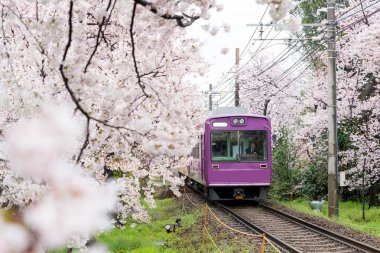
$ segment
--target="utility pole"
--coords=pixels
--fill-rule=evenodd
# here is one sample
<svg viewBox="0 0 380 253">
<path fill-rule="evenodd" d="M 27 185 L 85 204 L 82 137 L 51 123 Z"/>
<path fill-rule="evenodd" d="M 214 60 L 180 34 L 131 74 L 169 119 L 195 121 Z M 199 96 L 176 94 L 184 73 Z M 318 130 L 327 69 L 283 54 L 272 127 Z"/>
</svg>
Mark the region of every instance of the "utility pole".
<svg viewBox="0 0 380 253">
<path fill-rule="evenodd" d="M 209 111 L 212 111 L 212 106 L 213 108 L 212 101 L 212 84 L 209 84 Z"/>
<path fill-rule="evenodd" d="M 240 52 L 239 48 L 236 48 L 236 71 L 235 88 L 235 107 L 239 107 L 240 105 L 239 92 L 240 88 L 239 83 L 239 72 L 238 74 L 239 69 L 240 57 Z"/>
<path fill-rule="evenodd" d="M 337 137 L 337 112 L 336 77 L 336 27 L 337 27 L 335 14 L 336 4 L 336 0 L 328 0 L 327 5 L 327 33 L 328 71 L 328 98 L 327 102 L 328 106 L 328 217 L 339 216 L 338 193 L 337 175 L 338 169 L 338 165 L 337 152 L 338 148 Z"/>
</svg>

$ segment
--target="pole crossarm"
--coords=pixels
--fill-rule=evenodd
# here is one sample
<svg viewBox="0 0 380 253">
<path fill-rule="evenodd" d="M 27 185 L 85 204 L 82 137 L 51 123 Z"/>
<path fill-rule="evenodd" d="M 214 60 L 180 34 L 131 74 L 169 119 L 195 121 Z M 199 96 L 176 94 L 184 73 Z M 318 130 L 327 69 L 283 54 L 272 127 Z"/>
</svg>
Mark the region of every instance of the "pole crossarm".
<svg viewBox="0 0 380 253">
<path fill-rule="evenodd" d="M 273 39 L 253 39 L 251 40 L 258 41 L 263 41 L 267 40 L 274 41 L 305 41 L 312 40 L 319 41 L 323 39 L 324 38 L 298 38 L 300 39 L 296 38 L 275 38 Z"/>
<path fill-rule="evenodd" d="M 272 23 L 268 23 L 250 24 L 246 24 L 246 26 L 251 26 L 255 27 L 257 26 L 274 27 L 282 28 L 287 24 L 283 23 L 274 23 L 270 22 Z M 326 26 L 326 24 L 324 23 L 304 23 L 306 24 L 301 24 L 301 26 L 308 27 L 313 27 Z"/>
</svg>

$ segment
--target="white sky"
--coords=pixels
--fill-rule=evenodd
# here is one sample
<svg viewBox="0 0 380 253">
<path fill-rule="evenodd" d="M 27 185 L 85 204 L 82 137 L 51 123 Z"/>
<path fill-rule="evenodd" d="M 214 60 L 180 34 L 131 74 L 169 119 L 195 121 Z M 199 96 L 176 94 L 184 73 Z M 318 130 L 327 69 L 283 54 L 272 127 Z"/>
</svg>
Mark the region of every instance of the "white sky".
<svg viewBox="0 0 380 253">
<path fill-rule="evenodd" d="M 231 27 L 231 31 L 227 33 L 221 29 L 218 34 L 214 36 L 202 30 L 200 22 L 195 22 L 190 29 L 190 33 L 205 41 L 205 45 L 201 49 L 201 53 L 210 64 L 210 68 L 206 76 L 196 81 L 202 90 L 208 90 L 210 82 L 215 86 L 235 63 L 235 49 L 240 48 L 241 53 L 252 35 L 256 27 L 246 25 L 248 24 L 258 24 L 268 5 L 258 5 L 255 0 L 218 0 L 218 3 L 222 3 L 224 7 L 223 11 L 212 13 L 210 20 L 211 24 L 220 25 L 227 22 Z M 279 34 L 274 28 L 267 38 L 272 38 L 278 34 L 277 38 L 289 38 L 288 32 L 282 32 Z M 279 45 L 266 50 L 267 53 L 279 53 L 285 46 Z M 250 59 L 250 53 L 245 53 L 241 58 L 241 66 Z M 255 45 L 250 48 L 253 53 L 262 42 L 260 41 L 255 41 Z M 269 23 L 271 20 L 267 13 L 263 18 L 263 23 Z M 229 48 L 229 52 L 225 55 L 220 52 L 224 48 Z M 260 38 L 258 30 L 253 38 Z M 272 44 L 278 43 L 282 43 L 282 41 L 273 41 Z M 263 34 L 265 38 L 266 33 Z M 266 45 L 267 41 L 263 43 Z"/>
</svg>

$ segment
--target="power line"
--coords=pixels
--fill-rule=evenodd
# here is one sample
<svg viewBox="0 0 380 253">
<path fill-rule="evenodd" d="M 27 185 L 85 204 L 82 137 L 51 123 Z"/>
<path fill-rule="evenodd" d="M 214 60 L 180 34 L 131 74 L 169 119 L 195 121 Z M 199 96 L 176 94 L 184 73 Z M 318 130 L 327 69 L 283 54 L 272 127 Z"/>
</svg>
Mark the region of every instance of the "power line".
<svg viewBox="0 0 380 253">
<path fill-rule="evenodd" d="M 336 20 L 339 21 L 340 21 L 348 18 L 358 13 L 363 11 L 376 4 L 380 2 L 380 0 L 373 2 L 372 4 L 368 5 L 364 8 L 357 11 L 347 16 L 339 18 L 339 19 Z M 359 2 L 359 4 L 355 6 L 355 8 L 361 4 Z"/>
<path fill-rule="evenodd" d="M 216 102 L 219 104 L 221 104 L 229 100 L 229 99 L 233 99 L 234 98 L 234 94 L 232 90 L 231 93 L 227 98 L 221 99 Z"/>
<path fill-rule="evenodd" d="M 321 46 L 315 46 L 315 47 L 313 50 L 312 48 L 308 49 L 306 53 L 302 56 L 290 67 L 281 74 L 274 78 L 273 80 L 276 81 L 282 80 L 286 75 L 288 72 L 295 68 L 295 66 L 296 66 L 302 63 L 302 62 L 321 48 Z"/>
<path fill-rule="evenodd" d="M 303 55 L 300 59 L 284 72 L 278 76 L 273 79 L 272 78 L 272 82 L 278 82 L 282 80 L 288 76 L 301 66 L 302 62 L 322 47 L 318 47 L 320 48 L 316 48 L 313 50 L 309 49 L 307 53 L 307 55 Z M 372 13 L 367 15 L 367 16 L 360 19 L 348 25 L 341 29 L 338 30 L 340 31 L 345 30 L 349 28 L 363 20 L 371 16 L 380 11 L 380 9 L 378 9 Z M 281 58 L 274 63 L 268 68 L 258 74 L 258 76 L 259 76 L 268 70 L 276 65 L 279 61 L 281 59 L 292 49 L 288 49 L 284 55 L 280 57 Z M 364 10 L 377 3 L 380 2 L 380 0 L 379 0 L 374 3 L 364 8 Z M 297 76 L 298 77 L 313 63 L 311 62 L 310 62 L 305 70 L 301 72 L 302 73 Z M 318 57 L 325 51 L 324 49 L 319 55 Z M 343 18 L 348 18 L 349 16 L 345 17 Z M 292 69 L 294 69 L 290 72 L 288 72 Z M 292 47 L 293 48 L 298 42 Z M 350 10 L 346 12 L 347 14 Z M 286 49 L 282 51 L 283 53 Z M 291 80 L 294 81 L 295 79 Z M 324 30 L 326 29 L 325 27 Z M 311 53 L 309 52 L 312 51 Z"/>
<path fill-rule="evenodd" d="M 299 49 L 301 48 L 301 46 L 296 50 L 295 50 L 289 55 L 285 58 L 284 57 L 300 42 L 299 40 L 297 43 L 293 44 L 293 46 L 291 47 L 289 46 L 284 49 L 278 56 L 273 59 L 273 63 L 271 65 L 270 63 L 264 66 L 262 71 L 258 74 L 260 75 L 264 73 L 270 69 L 272 68 L 279 63 L 284 59 L 288 58 L 289 57 L 293 54 Z M 280 56 L 280 57 L 278 60 L 277 58 Z M 271 66 L 268 66 L 269 65 Z"/>
<path fill-rule="evenodd" d="M 241 53 L 241 58 L 244 55 L 246 50 L 250 44 L 251 41 L 255 34 L 257 30 L 256 28 L 255 30 L 251 36 L 243 50 L 242 55 Z M 214 88 L 218 88 L 219 87 L 219 83 L 225 82 L 224 81 L 224 80 L 228 74 L 230 74 L 233 69 L 234 69 L 235 65 L 233 65 L 227 72 L 220 82 L 218 82 L 217 86 L 216 84 Z M 261 23 L 269 7 L 268 5 L 264 12 L 260 20 Z M 233 76 L 232 78 L 234 78 Z"/>
<path fill-rule="evenodd" d="M 312 56 L 320 47 L 321 49 L 321 45 L 319 48 L 314 48 L 314 50 L 310 49 L 304 54 L 303 54 L 299 60 L 284 72 L 276 77 L 276 78 L 271 79 L 269 82 L 265 80 L 260 80 L 265 83 L 259 87 L 256 87 L 256 89 L 260 89 L 266 85 L 274 85 L 280 81 L 284 79 L 290 75 L 294 72 L 301 66 L 302 66 L 303 60 L 307 59 L 305 58 L 314 57 Z M 247 84 L 243 82 L 242 87 L 243 87 Z M 311 62 L 310 62 L 309 66 L 313 63 Z M 288 71 L 291 69 L 292 69 L 290 72 Z M 258 78 L 258 76 L 254 76 L 257 78 Z M 321 54 L 318 56 L 319 57 Z"/>
<path fill-rule="evenodd" d="M 379 12 L 380 10 L 380 8 L 377 9 L 373 12 L 369 14 L 358 20 L 357 20 L 350 24 L 342 28 L 338 29 L 338 32 L 342 33 L 343 32 L 348 29 L 354 26 L 359 23 L 365 19 L 367 19 L 373 15 Z"/>
<path fill-rule="evenodd" d="M 274 93 L 273 96 L 277 94 L 277 93 L 282 91 L 290 85 L 302 75 L 312 64 L 312 62 L 310 62 L 302 72 L 301 72 L 293 79 L 285 85 L 279 90 Z M 327 50 L 323 50 L 323 52 L 322 50 L 318 56 L 319 57 Z"/>
<path fill-rule="evenodd" d="M 300 61 L 306 59 L 308 56 L 304 57 L 303 59 L 302 58 L 296 62 L 297 65 L 297 62 L 302 62 Z M 286 76 L 282 76 L 284 77 L 281 77 L 281 79 L 278 79 L 276 80 L 276 77 L 275 80 L 276 81 L 282 80 L 282 79 L 286 77 Z M 360 22 L 360 21 L 365 19 L 365 17 L 360 20 L 355 22 L 355 23 Z M 371 14 L 369 15 L 371 15 L 375 14 L 377 11 L 375 12 Z M 317 50 L 320 48 L 316 49 L 315 49 L 313 53 Z M 294 72 L 295 69 L 291 72 L 291 73 Z M 292 68 L 295 66 L 293 65 L 291 68 Z M 282 74 L 285 74 L 285 72 L 288 72 L 286 71 Z M 289 76 L 290 72 L 289 74 L 287 75 L 288 77 Z M 380 2 L 380 1 L 378 1 L 376 2 Z M 368 5 L 367 8 L 369 7 Z M 325 27 L 324 30 L 326 29 Z M 379 9 L 378 11 L 380 11 Z M 288 71 L 289 69 L 290 69 L 289 67 Z"/>
<path fill-rule="evenodd" d="M 338 17 L 341 17 L 355 8 L 362 4 L 362 3 L 363 2 L 359 3 L 356 5 L 352 7 L 348 10 L 347 10 L 339 15 Z M 363 0 L 365 1 L 367 0 Z"/>
<path fill-rule="evenodd" d="M 269 67 L 258 74 L 259 75 L 263 74 L 264 73 L 268 70 L 277 65 L 277 63 L 281 62 L 281 58 L 282 60 L 286 54 L 297 44 L 301 41 L 299 39 L 299 41 L 286 51 L 287 52 L 282 56 Z M 377 1 L 371 5 L 367 6 L 364 9 L 364 10 L 377 3 L 380 2 L 380 0 Z M 354 8 L 360 5 L 361 4 L 358 4 L 350 10 L 349 10 L 342 14 L 343 15 L 347 13 L 353 9 Z M 298 61 L 305 59 L 305 58 L 302 59 L 302 57 L 295 63 L 300 62 Z M 344 19 L 346 18 L 350 16 L 348 16 L 343 18 L 341 19 Z M 326 30 L 326 26 L 322 31 Z M 285 74 L 287 71 L 286 71 L 282 74 Z M 283 52 L 287 49 L 286 47 Z M 286 58 L 290 56 L 291 54 L 286 57 Z M 293 64 L 293 66 L 291 68 L 295 66 Z M 294 53 L 293 51 L 292 55 Z M 314 51 L 316 51 L 315 49 Z M 289 67 L 288 71 L 289 69 L 290 69 Z"/>
<path fill-rule="evenodd" d="M 275 78 L 274 81 L 279 81 L 285 78 L 291 74 L 301 66 L 302 61 L 306 59 L 318 50 L 320 48 L 316 48 L 310 54 L 310 48 L 305 55 L 301 56 L 301 58 L 294 64 L 284 72 Z M 289 48 L 289 46 L 282 51 L 278 56 L 274 58 L 274 62 L 270 66 L 266 65 L 267 69 L 264 69 L 258 76 L 264 73 L 296 52 L 297 51 L 293 51 L 289 56 L 288 53 L 300 42 L 300 38 L 293 46 Z M 257 49 L 255 51 L 249 60 L 243 65 L 241 69 L 244 69 L 260 51 L 265 41 L 268 37 L 273 28 L 272 27 Z M 219 89 L 219 86 L 225 84 L 224 87 L 232 83 L 227 81 L 229 81 L 235 78 L 236 74 L 232 72 L 232 76 L 226 80 L 218 84 L 217 86 Z M 244 48 L 243 52 L 241 56 L 247 52 L 247 47 L 248 49 L 251 47 L 248 47 L 249 43 L 253 38 L 257 31 L 259 26 L 257 26 L 255 30 L 251 36 L 248 42 Z M 281 31 L 275 35 L 275 37 L 270 39 L 266 46 L 269 45 L 279 34 Z M 226 77 L 230 73 L 234 66 L 232 66 L 226 75 Z M 267 10 L 266 9 L 260 20 L 260 24 Z M 351 10 L 347 10 L 343 15 Z M 220 99 L 224 99 L 227 94 Z M 323 31 L 327 28 L 325 27 L 322 31 Z M 301 48 L 300 46 L 297 50 Z M 251 46 L 255 44 L 253 43 Z"/>
<path fill-rule="evenodd" d="M 257 54 L 264 42 L 264 40 L 263 40 L 259 47 L 257 49 L 251 57 L 240 69 L 244 69 L 248 64 L 248 63 L 252 61 L 252 60 Z M 267 39 L 270 33 L 273 28 L 272 26 L 270 30 L 268 33 L 265 38 L 266 39 Z"/>
<path fill-rule="evenodd" d="M 257 29 L 255 29 L 247 43 L 242 52 L 241 57 L 243 57 L 244 53 L 245 55 L 246 50 L 250 44 L 250 43 L 258 29 L 258 25 L 256 28 Z M 261 23 L 269 7 L 269 5 L 268 5 L 263 14 L 261 18 L 260 19 L 259 23 Z"/>
</svg>

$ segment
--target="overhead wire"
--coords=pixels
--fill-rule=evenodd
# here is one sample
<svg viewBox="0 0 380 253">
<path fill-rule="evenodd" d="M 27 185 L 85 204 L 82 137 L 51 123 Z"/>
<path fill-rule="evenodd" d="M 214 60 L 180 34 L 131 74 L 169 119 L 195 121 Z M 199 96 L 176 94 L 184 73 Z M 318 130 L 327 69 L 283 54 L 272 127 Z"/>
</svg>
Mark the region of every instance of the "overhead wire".
<svg viewBox="0 0 380 253">
<path fill-rule="evenodd" d="M 230 99 L 231 99 L 233 94 L 229 95 L 226 99 L 225 97 L 229 94 L 228 93 L 222 97 L 218 100 L 218 103 L 224 103 Z M 254 57 L 255 54 L 256 56 L 259 50 L 262 46 L 264 44 L 265 40 L 263 40 L 259 47 L 254 53 L 254 54 L 250 59 L 249 61 L 251 61 Z M 271 27 L 269 32 L 267 33 L 266 38 L 268 37 L 270 33 L 273 28 L 274 27 Z M 233 87 L 231 87 L 230 91 L 233 92 Z M 230 78 L 230 79 L 234 77 L 236 77 L 236 73 L 234 76 Z M 243 68 L 248 64 L 246 64 L 241 68 Z M 276 36 L 278 36 L 279 33 L 278 32 Z M 231 83 L 230 81 L 229 83 Z"/>
<path fill-rule="evenodd" d="M 298 41 L 298 42 L 294 44 L 290 47 L 291 46 L 286 47 L 278 56 L 273 59 L 273 63 L 266 64 L 263 68 L 263 70 L 257 75 L 260 75 L 264 73 L 272 68 L 284 60 L 292 55 L 299 50 L 302 46 L 298 47 L 298 49 L 297 50 L 293 50 L 293 53 L 292 50 L 300 41 Z M 291 53 L 288 55 L 286 55 L 290 52 L 291 52 Z M 280 57 L 280 58 L 277 57 L 281 56 Z M 288 57 L 285 57 L 286 56 Z"/>
<path fill-rule="evenodd" d="M 284 72 L 272 80 L 278 82 L 282 80 L 287 77 L 298 69 L 302 66 L 303 61 L 307 59 L 320 49 L 320 47 L 315 49 L 310 49 L 294 64 Z M 284 57 L 287 58 L 294 53 L 287 55 L 300 41 L 294 44 L 291 48 L 287 47 L 279 54 L 274 58 L 275 61 L 266 69 L 259 74 L 260 75 L 272 68 L 276 65 L 284 60 Z M 343 20 L 378 3 L 380 0 L 377 1 L 354 13 L 347 16 L 342 16 L 353 10 L 361 4 L 359 4 L 351 8 L 345 12 L 339 15 L 338 20 Z M 354 22 L 338 30 L 337 32 L 341 32 L 348 29 L 356 24 L 369 17 L 380 11 L 380 9 L 377 10 Z M 264 42 L 264 39 L 256 50 L 251 57 L 240 69 L 245 68 L 249 63 L 258 53 Z M 295 80 L 300 76 L 312 65 L 312 61 L 310 61 L 306 68 L 299 74 L 290 82 L 285 86 L 287 86 Z M 220 100 L 218 101 L 224 102 L 232 99 L 233 94 L 222 101 Z M 236 73 L 228 79 L 230 80 L 235 77 Z M 265 45 L 269 45 L 273 39 L 269 39 L 269 42 Z M 247 48 L 248 42 L 243 51 L 245 53 Z M 268 37 L 272 29 L 268 33 L 265 39 Z M 326 50 L 323 50 L 318 57 L 322 54 Z M 322 32 L 327 28 L 325 27 Z M 252 40 L 253 36 L 249 39 Z M 232 93 L 233 89 L 230 89 Z M 227 97 L 225 95 L 223 98 Z M 278 35 L 277 34 L 274 38 Z"/>
<path fill-rule="evenodd" d="M 284 57 L 294 46 L 300 42 L 300 40 L 294 45 L 293 45 L 291 49 L 285 48 L 279 55 L 285 51 L 286 49 L 287 51 L 283 54 L 285 55 L 281 56 L 279 60 L 276 60 L 277 56 L 274 60 L 274 63 L 269 67 L 258 74 L 259 75 L 263 74 L 264 73 L 271 68 L 278 64 Z M 360 5 L 360 3 L 344 13 L 339 16 L 341 16 L 347 13 L 356 7 Z M 379 0 L 374 3 L 368 6 L 365 7 L 364 10 L 377 3 L 380 2 L 380 0 Z M 342 19 L 349 17 L 348 15 L 347 17 L 343 17 Z M 326 30 L 326 26 L 322 31 Z M 286 58 L 290 56 L 289 54 Z M 362 11 L 361 9 L 360 11 Z M 297 62 L 299 62 L 298 60 Z"/>
<path fill-rule="evenodd" d="M 354 25 L 371 16 L 380 11 L 380 8 L 373 12 L 347 26 L 341 29 L 338 29 L 337 33 L 338 32 L 342 32 L 340 31 L 345 30 Z M 300 73 L 286 85 L 280 90 L 275 93 L 276 94 L 292 83 L 297 79 L 312 65 L 312 61 L 311 61 L 304 70 Z M 273 82 L 279 82 L 291 74 L 289 72 L 289 74 L 285 76 L 283 75 L 278 76 L 279 77 L 274 78 Z M 307 58 L 312 54 L 321 48 L 319 47 L 318 49 L 314 49 L 312 53 L 307 56 L 301 58 L 303 59 L 303 60 Z M 362 10 L 364 10 L 377 3 L 380 2 L 380 0 L 379 0 L 374 3 L 370 5 L 366 6 L 367 7 Z M 318 57 L 321 57 L 319 56 L 327 50 L 323 50 L 323 51 L 319 53 Z M 290 68 L 294 68 L 295 64 L 294 65 Z M 343 18 L 347 18 L 350 16 L 347 16 Z M 297 62 L 301 62 L 299 59 Z M 286 70 L 284 73 L 285 75 L 285 72 L 287 72 Z M 355 15 L 357 13 L 356 11 Z M 289 67 L 288 71 L 290 69 Z M 294 71 L 295 70 L 291 71 L 294 72 Z"/>
<path fill-rule="evenodd" d="M 231 72 L 232 69 L 236 67 L 236 65 L 234 65 L 230 68 L 229 72 L 233 75 L 229 78 L 227 79 L 230 79 L 235 78 L 236 74 L 236 73 Z M 267 28 L 268 27 L 266 27 L 263 32 L 265 32 Z M 261 47 L 263 43 L 262 41 L 262 44 L 259 46 Z M 242 58 L 242 55 L 240 55 L 240 58 Z M 270 32 L 266 35 L 268 36 Z M 226 74 L 226 75 L 227 76 L 229 73 Z M 215 86 L 217 87 L 220 85 Z M 273 29 L 272 27 L 271 29 Z"/>
<path fill-rule="evenodd" d="M 380 10 L 380 8 L 377 9 L 371 13 L 360 19 L 355 21 L 348 25 L 341 28 L 339 28 L 337 32 L 340 32 L 341 33 L 350 28 L 351 28 L 362 21 L 369 18 L 370 17 L 375 14 L 379 12 Z"/>
<path fill-rule="evenodd" d="M 363 0 L 363 1 L 354 6 L 353 6 L 349 9 L 344 12 L 339 14 L 339 17 L 341 17 L 349 12 L 355 8 L 359 6 L 364 2 L 367 0 Z"/>
<path fill-rule="evenodd" d="M 234 93 L 231 92 L 229 96 L 226 98 L 225 98 L 222 100 L 217 101 L 218 104 L 222 104 L 229 100 L 233 97 Z"/>
<path fill-rule="evenodd" d="M 218 102 L 219 103 L 225 103 L 230 100 L 231 100 L 230 102 L 234 100 L 232 100 L 233 98 L 233 94 L 231 94 L 227 97 L 228 94 L 227 94 L 221 98 Z M 230 92 L 233 92 L 233 87 L 231 87 Z M 255 53 L 257 56 L 257 52 L 258 52 L 256 49 Z M 259 46 L 261 47 L 263 43 Z M 240 85 L 243 86 L 245 85 Z M 292 67 L 294 67 L 293 65 Z M 225 98 L 226 97 L 228 98 Z"/>
<path fill-rule="evenodd" d="M 304 60 L 308 59 L 313 54 L 317 52 L 321 47 L 322 46 L 316 46 L 313 48 L 308 49 L 306 53 L 297 60 L 292 66 L 287 69 L 281 74 L 272 79 L 274 80 L 272 81 L 278 81 L 282 80 L 286 77 L 289 76 L 290 73 L 292 73 L 292 69 L 296 68 L 296 66 L 302 64 Z"/>
<path fill-rule="evenodd" d="M 290 81 L 279 90 L 274 93 L 273 92 L 273 96 L 282 91 L 290 85 L 302 75 L 312 64 L 312 62 L 310 62 L 303 71 L 298 74 L 295 78 Z M 327 50 L 324 50 L 320 52 L 319 56 L 326 51 Z"/>
<path fill-rule="evenodd" d="M 250 43 L 256 33 L 258 29 L 258 25 L 255 29 L 243 50 L 240 56 L 241 57 L 243 57 L 248 47 L 249 50 L 250 49 L 252 45 Z M 231 72 L 235 66 L 234 64 L 227 72 L 222 79 L 222 80 L 218 82 L 218 83 L 215 87 L 216 89 L 219 85 L 219 83 L 224 83 L 225 79 Z M 262 23 L 262 21 L 264 17 L 268 10 L 269 6 L 270 5 L 268 5 L 261 17 L 259 23 Z"/>
<path fill-rule="evenodd" d="M 368 5 L 364 8 L 357 11 L 347 16 L 343 17 L 337 19 L 338 22 L 342 20 L 346 19 L 358 13 L 363 11 L 376 4 L 380 2 L 380 0 L 376 0 L 378 1 L 375 1 L 372 3 Z M 356 7 L 360 5 L 359 3 Z"/>
<path fill-rule="evenodd" d="M 270 85 L 272 85 L 281 81 L 292 74 L 293 73 L 301 67 L 305 59 L 310 58 L 312 58 L 317 51 L 321 48 L 321 46 L 318 48 L 310 49 L 304 54 L 303 54 L 299 60 L 284 72 L 276 77 L 270 80 L 271 81 L 263 80 L 264 84 L 259 87 L 255 87 L 255 90 L 260 89 L 265 86 L 269 84 Z M 310 63 L 308 66 L 311 66 L 312 62 L 311 60 Z M 246 85 L 244 83 L 241 88 L 242 88 Z M 290 72 L 288 71 L 291 69 L 292 69 Z"/>
<path fill-rule="evenodd" d="M 256 26 L 256 28 L 252 34 L 246 45 L 243 50 L 241 54 L 241 58 L 244 55 L 248 47 L 248 46 L 252 45 L 250 43 L 257 31 L 259 27 L 260 26 Z M 261 24 L 264 17 L 269 8 L 269 5 L 268 5 L 260 19 L 259 24 Z"/>
<path fill-rule="evenodd" d="M 240 70 L 243 69 L 252 61 L 259 51 L 261 47 L 265 41 L 268 37 L 270 33 L 273 28 L 273 25 L 270 29 L 270 30 L 267 34 L 264 40 L 263 39 L 260 45 L 253 54 L 247 62 L 241 67 L 240 66 Z"/>
</svg>

